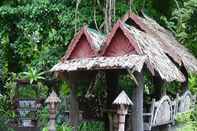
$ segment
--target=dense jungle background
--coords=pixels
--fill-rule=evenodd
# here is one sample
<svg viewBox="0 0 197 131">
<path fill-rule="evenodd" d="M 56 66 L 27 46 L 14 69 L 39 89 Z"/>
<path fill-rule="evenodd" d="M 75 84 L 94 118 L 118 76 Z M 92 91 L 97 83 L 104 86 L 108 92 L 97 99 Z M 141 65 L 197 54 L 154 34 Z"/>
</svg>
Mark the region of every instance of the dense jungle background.
<svg viewBox="0 0 197 131">
<path fill-rule="evenodd" d="M 69 89 L 67 83 L 62 81 L 55 81 L 58 85 L 50 84 L 46 84 L 46 80 L 52 81 L 54 79 L 53 75 L 47 72 L 53 67 L 64 54 L 75 33 L 85 24 L 87 24 L 91 27 L 106 33 L 111 28 L 106 25 L 106 17 L 111 17 L 111 23 L 107 23 L 112 25 L 126 13 L 130 10 L 137 14 L 142 10 L 148 15 L 154 19 L 167 29 L 173 32 L 177 39 L 193 53 L 197 58 L 197 0 L 125 0 L 114 0 L 113 4 L 109 12 L 106 14 L 107 7 L 106 6 L 110 0 L 0 0 L 0 94 L 0 131 L 12 130 L 8 127 L 11 120 L 15 119 L 16 115 L 13 109 L 13 102 L 17 95 L 19 98 L 41 98 L 46 99 L 51 88 L 58 87 L 60 98 L 69 95 Z M 192 113 L 182 116 L 179 121 L 187 121 L 189 124 L 181 130 L 187 131 L 192 131 L 197 128 L 197 111 L 193 111 Z M 40 126 L 45 130 L 47 125 L 48 115 L 46 107 L 44 107 L 39 113 Z M 192 93 L 197 93 L 197 76 L 193 74 L 190 74 L 189 82 Z M 87 123 L 82 123 L 81 130 L 87 130 L 86 127 L 96 128 L 102 126 L 102 123 L 97 122 L 93 123 Z M 26 88 L 17 88 L 19 80 L 29 80 L 29 83 Z M 69 126 L 65 123 L 58 119 L 59 130 L 69 130 Z M 176 94 L 176 87 L 179 84 L 175 83 L 168 85 L 167 91 Z M 129 78 L 122 78 L 120 83 L 121 83 L 127 91 L 131 84 L 126 80 Z M 36 85 L 37 92 L 34 92 L 32 84 Z M 102 91 L 95 91 L 102 96 Z M 150 84 L 147 80 L 147 88 Z M 80 94 L 86 94 L 82 90 Z M 62 110 L 65 105 L 61 105 Z"/>
</svg>

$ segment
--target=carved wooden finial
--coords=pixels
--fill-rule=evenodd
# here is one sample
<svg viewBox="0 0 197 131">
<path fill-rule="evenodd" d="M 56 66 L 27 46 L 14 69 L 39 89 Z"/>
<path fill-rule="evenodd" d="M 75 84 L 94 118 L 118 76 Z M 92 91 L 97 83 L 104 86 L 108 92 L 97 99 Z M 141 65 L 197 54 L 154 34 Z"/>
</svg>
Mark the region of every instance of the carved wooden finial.
<svg viewBox="0 0 197 131">
<path fill-rule="evenodd" d="M 126 91 L 122 91 L 114 101 L 113 104 L 122 105 L 133 105 L 133 103 L 130 99 L 125 92 Z"/>
<path fill-rule="evenodd" d="M 61 101 L 55 92 L 56 91 L 52 91 L 52 92 L 48 98 L 46 99 L 45 103 L 60 103 Z"/>
</svg>

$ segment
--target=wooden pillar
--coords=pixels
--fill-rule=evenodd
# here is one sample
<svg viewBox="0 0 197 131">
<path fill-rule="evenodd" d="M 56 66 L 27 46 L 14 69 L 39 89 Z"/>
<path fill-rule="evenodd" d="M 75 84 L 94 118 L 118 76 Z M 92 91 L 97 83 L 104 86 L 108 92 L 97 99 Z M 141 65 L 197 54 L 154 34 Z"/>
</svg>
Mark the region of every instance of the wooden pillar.
<svg viewBox="0 0 197 131">
<path fill-rule="evenodd" d="M 105 76 L 106 74 L 106 78 L 107 92 L 107 104 L 106 108 L 108 109 L 112 109 L 112 107 L 113 109 L 112 104 L 114 100 L 117 96 L 119 92 L 118 91 L 118 76 L 117 72 L 111 71 L 106 71 Z M 109 124 L 114 122 L 111 121 L 111 123 L 108 115 L 109 114 L 106 114 L 104 120 L 105 118 L 105 131 L 110 131 L 110 125 L 111 127 L 114 126 Z"/>
<path fill-rule="evenodd" d="M 165 81 L 164 80 L 160 86 L 160 94 L 161 92 L 159 100 L 160 99 L 162 99 L 160 98 L 164 96 L 167 95 L 167 87 L 166 89 L 167 84 L 166 86 L 167 82 Z"/>
<path fill-rule="evenodd" d="M 108 108 L 112 108 L 112 104 L 114 100 L 117 96 L 119 92 L 118 85 L 118 76 L 117 72 L 111 71 L 107 71 L 106 73 L 106 77 L 107 91 L 108 99 L 107 97 L 108 101 L 107 102 Z"/>
<path fill-rule="evenodd" d="M 132 131 L 144 131 L 143 124 L 144 123 L 143 120 L 143 97 L 144 81 L 144 77 L 142 71 L 141 73 L 137 72 L 134 72 L 134 75 L 137 82 L 137 85 L 133 90 L 132 98 L 134 105 L 132 109 L 132 129 L 133 127 Z"/>
<path fill-rule="evenodd" d="M 180 69 L 183 74 L 184 74 L 186 81 L 181 83 L 181 84 L 183 88 L 183 92 L 184 90 L 183 94 L 185 91 L 189 90 L 188 79 L 189 76 L 187 71 L 185 67 L 183 66 L 181 66 L 181 69 Z"/>
<path fill-rule="evenodd" d="M 156 100 L 159 100 L 163 95 L 164 94 L 166 93 L 166 89 L 165 88 L 163 85 L 164 85 L 164 82 L 158 74 L 156 74 L 153 78 L 154 91 L 153 96 Z"/>
<path fill-rule="evenodd" d="M 79 120 L 79 106 L 77 98 L 77 88 L 75 83 L 71 82 L 70 85 L 71 86 L 70 91 L 70 105 L 71 103 L 70 112 L 70 122 L 73 127 L 74 127 L 73 131 L 77 131 Z"/>
</svg>

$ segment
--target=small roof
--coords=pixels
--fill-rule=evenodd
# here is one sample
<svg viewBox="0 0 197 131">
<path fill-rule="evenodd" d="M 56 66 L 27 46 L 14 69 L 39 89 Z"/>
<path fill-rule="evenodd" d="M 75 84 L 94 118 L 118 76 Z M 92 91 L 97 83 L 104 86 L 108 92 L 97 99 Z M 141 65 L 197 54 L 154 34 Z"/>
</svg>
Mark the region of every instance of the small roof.
<svg viewBox="0 0 197 131">
<path fill-rule="evenodd" d="M 56 91 L 52 91 L 52 92 L 48 98 L 46 99 L 45 103 L 60 103 L 61 101 L 55 92 Z"/>
<path fill-rule="evenodd" d="M 164 52 L 170 56 L 174 61 L 180 65 L 184 65 L 188 72 L 197 72 L 197 59 L 190 53 L 188 49 L 183 46 L 182 44 L 178 42 L 172 33 L 161 26 L 154 20 L 149 17 L 142 12 L 144 18 L 141 17 L 134 14 L 130 12 L 129 12 L 124 16 L 123 21 L 124 22 L 125 22 L 130 19 L 131 19 L 143 30 L 147 33 L 151 35 L 160 42 L 158 44 L 163 48 Z"/>
<path fill-rule="evenodd" d="M 100 57 L 92 58 L 80 59 L 66 60 L 55 65 L 50 71 L 52 72 L 65 71 L 69 72 L 70 71 L 88 70 L 111 69 L 132 69 L 136 71 L 141 72 L 142 69 L 144 64 L 147 57 L 142 55 L 124 55 L 126 56 L 112 57 Z"/>
<path fill-rule="evenodd" d="M 145 55 L 147 56 L 146 63 L 147 66 L 150 71 L 154 76 L 155 74 L 154 70 L 155 71 L 156 71 L 160 74 L 161 78 L 166 80 L 167 81 L 172 81 L 177 80 L 182 82 L 185 81 L 185 77 L 184 76 L 170 59 L 165 53 L 165 52 L 160 45 L 160 41 L 159 41 L 152 36 L 136 28 L 123 23 L 120 21 L 118 21 L 114 26 L 111 33 L 109 35 L 105 46 L 103 52 L 104 55 L 105 53 L 105 52 L 109 46 L 113 37 L 118 29 L 121 29 L 123 33 L 124 34 L 135 49 L 138 55 Z"/>
<path fill-rule="evenodd" d="M 78 45 L 81 38 L 85 35 L 85 36 L 87 40 L 87 44 L 89 44 L 91 48 L 94 55 L 95 56 L 97 56 L 98 53 L 101 49 L 104 43 L 105 39 L 105 35 L 100 32 L 97 31 L 93 29 L 87 27 L 89 26 L 85 25 L 86 26 L 82 27 L 80 31 L 75 35 L 73 39 L 69 45 L 67 50 L 65 54 L 62 58 L 62 61 L 69 59 L 69 58 L 74 50 L 74 49 L 77 48 L 77 44 Z"/>
<path fill-rule="evenodd" d="M 133 103 L 130 99 L 125 92 L 126 91 L 122 91 L 114 101 L 113 104 L 122 105 L 133 105 Z"/>
</svg>

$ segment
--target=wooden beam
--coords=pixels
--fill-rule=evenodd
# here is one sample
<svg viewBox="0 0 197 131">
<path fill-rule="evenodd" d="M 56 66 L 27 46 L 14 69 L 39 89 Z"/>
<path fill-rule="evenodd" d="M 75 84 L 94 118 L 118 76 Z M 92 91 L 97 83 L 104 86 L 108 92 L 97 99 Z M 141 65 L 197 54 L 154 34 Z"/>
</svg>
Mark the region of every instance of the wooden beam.
<svg viewBox="0 0 197 131">
<path fill-rule="evenodd" d="M 132 99 L 134 104 L 132 110 L 133 110 L 132 113 L 132 129 L 133 127 L 132 131 L 144 131 L 143 124 L 144 123 L 143 120 L 143 97 L 144 81 L 144 77 L 142 71 L 141 73 L 137 72 L 134 72 L 134 75 L 137 82 L 137 86 L 135 87 L 134 88 L 132 94 Z"/>
<path fill-rule="evenodd" d="M 70 101 L 71 105 L 70 110 L 70 115 L 69 117 L 71 125 L 74 127 L 73 131 L 77 131 L 78 126 L 79 122 L 79 104 L 77 98 L 77 88 L 75 83 L 71 82 L 70 83 L 70 88 L 71 86 L 70 91 Z"/>
</svg>

